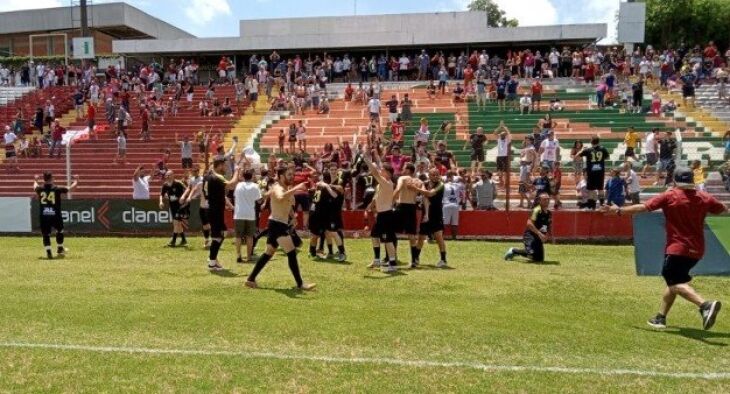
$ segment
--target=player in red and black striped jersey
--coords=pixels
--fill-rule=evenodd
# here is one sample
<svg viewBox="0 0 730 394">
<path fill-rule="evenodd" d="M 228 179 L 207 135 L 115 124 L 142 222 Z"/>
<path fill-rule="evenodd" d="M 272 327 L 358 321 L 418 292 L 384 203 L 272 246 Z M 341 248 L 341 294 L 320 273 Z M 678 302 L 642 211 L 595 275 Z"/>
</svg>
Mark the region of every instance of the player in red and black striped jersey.
<svg viewBox="0 0 730 394">
<path fill-rule="evenodd" d="M 75 177 L 73 183 L 67 187 L 60 187 L 55 185 L 53 181 L 53 175 L 49 172 L 43 173 L 43 185 L 39 184 L 40 177 L 36 176 L 34 180 L 34 190 L 38 197 L 39 201 L 40 226 L 43 239 L 43 244 L 48 258 L 52 259 L 50 234 L 54 228 L 56 231 L 57 253 L 59 257 L 64 256 L 66 251 L 63 245 L 64 241 L 63 224 L 61 209 L 61 205 L 62 195 L 67 193 L 77 187 L 78 183 L 78 176 Z"/>
</svg>

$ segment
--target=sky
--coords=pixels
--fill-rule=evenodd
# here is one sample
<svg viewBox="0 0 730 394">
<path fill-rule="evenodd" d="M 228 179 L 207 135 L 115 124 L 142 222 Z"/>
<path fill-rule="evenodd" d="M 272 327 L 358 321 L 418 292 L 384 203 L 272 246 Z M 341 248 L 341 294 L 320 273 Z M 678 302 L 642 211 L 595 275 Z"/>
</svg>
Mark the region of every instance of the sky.
<svg viewBox="0 0 730 394">
<path fill-rule="evenodd" d="M 246 19 L 279 18 L 315 16 L 339 16 L 352 15 L 356 12 L 361 15 L 418 12 L 464 11 L 471 0 L 266 0 L 125 0 L 130 4 L 158 18 L 170 23 L 199 37 L 222 37 L 239 35 L 239 20 Z M 615 34 L 615 15 L 619 5 L 619 0 L 495 0 L 506 13 L 508 17 L 518 19 L 522 26 L 580 23 L 608 23 L 609 41 Z M 71 0 L 0 0 L 0 12 L 32 8 L 40 8 L 71 5 Z M 95 4 L 111 1 L 107 0 L 88 0 Z"/>
</svg>

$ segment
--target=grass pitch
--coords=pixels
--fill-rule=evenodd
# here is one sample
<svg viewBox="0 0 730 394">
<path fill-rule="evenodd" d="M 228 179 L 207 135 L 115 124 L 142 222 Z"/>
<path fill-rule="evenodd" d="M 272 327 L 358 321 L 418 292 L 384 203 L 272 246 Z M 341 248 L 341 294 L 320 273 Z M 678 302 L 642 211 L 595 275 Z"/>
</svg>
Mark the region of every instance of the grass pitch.
<svg viewBox="0 0 730 394">
<path fill-rule="evenodd" d="M 243 283 L 252 266 L 234 264 L 233 247 L 227 240 L 220 259 L 231 271 L 216 275 L 205 270 L 206 252 L 199 247 L 200 239 L 191 239 L 191 249 L 164 249 L 167 239 L 68 238 L 69 256 L 62 260 L 45 261 L 39 238 L 1 238 L 0 286 L 0 392 L 404 392 L 730 392 L 730 312 L 723 312 L 712 332 L 703 332 L 696 308 L 680 300 L 669 318 L 670 329 L 660 332 L 649 329 L 644 321 L 656 312 L 663 283 L 660 277 L 635 277 L 631 246 L 548 245 L 546 265 L 501 261 L 508 243 L 462 242 L 448 243 L 451 270 L 440 270 L 430 267 L 387 275 L 364 268 L 372 257 L 368 240 L 349 240 L 347 264 L 313 262 L 299 254 L 304 279 L 320 284 L 315 293 L 296 292 L 283 255 L 278 255 L 259 277 L 260 290 L 245 289 Z M 705 297 L 730 301 L 728 279 L 701 277 L 694 284 Z M 438 258 L 436 245 L 428 245 L 422 256 L 423 264 L 434 264 Z M 46 348 L 57 343 L 63 348 Z"/>
</svg>

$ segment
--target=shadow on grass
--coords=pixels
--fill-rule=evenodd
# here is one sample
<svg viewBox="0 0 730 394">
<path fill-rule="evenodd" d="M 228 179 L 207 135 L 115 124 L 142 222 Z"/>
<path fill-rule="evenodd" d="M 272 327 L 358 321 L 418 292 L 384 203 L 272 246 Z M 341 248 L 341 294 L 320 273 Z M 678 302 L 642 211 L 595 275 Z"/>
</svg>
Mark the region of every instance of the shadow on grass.
<svg viewBox="0 0 730 394">
<path fill-rule="evenodd" d="M 407 276 L 408 274 L 402 271 L 404 270 L 400 269 L 399 270 L 393 273 L 382 273 L 382 275 L 374 276 L 376 275 L 367 274 L 363 276 L 364 279 L 375 280 L 379 280 L 388 279 L 400 276 Z M 377 272 L 378 271 L 373 271 L 373 273 Z"/>
<path fill-rule="evenodd" d="M 226 278 L 234 278 L 240 276 L 239 274 L 234 273 L 227 269 L 222 269 L 224 270 L 216 271 L 210 271 L 211 274 L 221 277 Z"/>
<path fill-rule="evenodd" d="M 350 265 L 354 264 L 350 261 L 339 261 L 331 259 L 321 259 L 317 260 L 311 260 L 315 263 L 323 263 L 337 265 Z"/>
<path fill-rule="evenodd" d="M 437 267 L 436 265 L 430 264 L 422 264 L 416 269 L 435 270 L 442 270 L 446 271 L 450 270 L 454 270 L 455 268 L 451 266 L 441 267 Z"/>
<path fill-rule="evenodd" d="M 713 341 L 712 339 L 730 339 L 730 333 L 708 331 L 700 329 L 683 327 L 674 327 L 670 326 L 665 329 L 655 329 L 633 326 L 632 328 L 642 331 L 657 333 L 662 334 L 679 336 L 690 339 L 695 340 L 708 345 L 724 347 L 728 346 L 728 343 L 724 342 Z"/>
<path fill-rule="evenodd" d="M 257 291 L 259 290 L 273 292 L 280 294 L 292 299 L 306 299 L 302 297 L 307 292 L 299 289 L 295 287 L 289 288 L 276 288 L 259 287 L 252 291 Z"/>
</svg>

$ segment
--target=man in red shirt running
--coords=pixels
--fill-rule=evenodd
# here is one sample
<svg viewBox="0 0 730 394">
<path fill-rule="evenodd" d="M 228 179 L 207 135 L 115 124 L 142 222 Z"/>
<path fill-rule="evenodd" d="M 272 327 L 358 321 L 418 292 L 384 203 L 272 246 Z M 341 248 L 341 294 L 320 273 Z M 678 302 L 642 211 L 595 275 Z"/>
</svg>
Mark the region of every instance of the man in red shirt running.
<svg viewBox="0 0 730 394">
<path fill-rule="evenodd" d="M 633 205 L 629 207 L 605 206 L 601 209 L 604 213 L 621 216 L 662 209 L 666 219 L 666 228 L 667 240 L 664 263 L 662 273 L 667 285 L 664 291 L 659 313 L 647 323 L 654 328 L 666 328 L 666 317 L 678 295 L 699 307 L 704 329 L 708 331 L 713 325 L 722 304 L 718 301 L 705 301 L 689 284 L 692 278 L 688 273 L 703 256 L 705 251 L 704 232 L 704 222 L 707 214 L 721 214 L 727 211 L 727 207 L 708 193 L 695 190 L 692 170 L 685 168 L 676 168 L 674 175 L 674 187 L 642 204 Z"/>
</svg>

